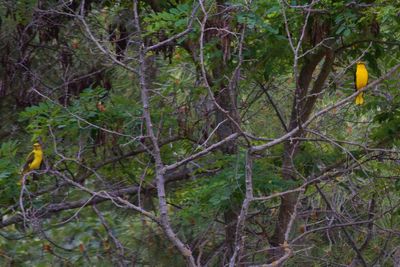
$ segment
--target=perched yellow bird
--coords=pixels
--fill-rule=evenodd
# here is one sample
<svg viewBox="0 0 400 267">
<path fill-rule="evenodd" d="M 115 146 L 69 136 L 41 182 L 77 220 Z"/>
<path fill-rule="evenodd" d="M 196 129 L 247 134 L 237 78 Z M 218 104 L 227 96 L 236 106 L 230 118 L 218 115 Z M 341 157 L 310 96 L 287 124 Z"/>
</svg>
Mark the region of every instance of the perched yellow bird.
<svg viewBox="0 0 400 267">
<path fill-rule="evenodd" d="M 39 169 L 43 160 L 43 151 L 41 145 L 38 143 L 34 143 L 33 145 L 33 149 L 28 156 L 25 164 L 23 167 L 22 171 L 22 175 L 23 175 L 33 170 Z M 22 184 L 22 177 L 21 179 L 18 184 Z"/>
<path fill-rule="evenodd" d="M 355 75 L 355 89 L 358 90 L 362 89 L 363 88 L 367 85 L 368 81 L 368 72 L 364 63 L 362 62 L 357 62 L 356 70 Z M 363 92 L 362 92 L 356 97 L 355 101 L 356 105 L 362 105 L 364 102 Z"/>
</svg>

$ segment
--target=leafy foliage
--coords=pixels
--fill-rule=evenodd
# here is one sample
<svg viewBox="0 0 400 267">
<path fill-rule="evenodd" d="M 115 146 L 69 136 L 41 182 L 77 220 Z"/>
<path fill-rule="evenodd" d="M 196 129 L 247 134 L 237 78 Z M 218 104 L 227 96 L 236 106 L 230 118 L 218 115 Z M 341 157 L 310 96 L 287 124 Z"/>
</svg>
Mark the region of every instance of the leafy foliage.
<svg viewBox="0 0 400 267">
<path fill-rule="evenodd" d="M 141 266 L 185 266 L 185 260 L 166 236 L 165 221 L 171 222 L 174 233 L 199 257 L 200 265 L 221 266 L 229 263 L 237 232 L 244 233 L 238 260 L 245 264 L 264 264 L 279 246 L 286 251 L 285 244 L 276 244 L 274 238 L 285 210 L 281 207 L 287 194 L 262 201 L 251 201 L 242 231 L 236 225 L 246 194 L 246 154 L 249 147 L 278 141 L 272 146 L 252 154 L 252 188 L 255 199 L 294 189 L 303 190 L 296 214 L 288 240 L 292 253 L 287 266 L 349 265 L 358 260 L 352 241 L 370 265 L 391 266 L 392 260 L 387 251 L 396 251 L 400 241 L 394 236 L 399 226 L 399 157 L 400 107 L 398 71 L 383 80 L 380 85 L 365 92 L 366 104 L 356 108 L 351 101 L 336 108 L 326 109 L 354 92 L 354 63 L 359 60 L 366 61 L 370 81 L 378 79 L 399 63 L 400 5 L 383 1 L 300 1 L 282 2 L 265 0 L 249 1 L 202 1 L 203 7 L 197 7 L 199 1 L 139 1 L 141 37 L 134 23 L 133 1 L 66 1 L 0 0 L 0 62 L 0 115 L 2 119 L 0 154 L 0 229 L 1 265 L 36 266 L 136 265 Z M 44 153 L 44 167 L 28 177 L 26 185 L 18 185 L 21 169 L 34 142 L 41 142 Z M 196 155 L 174 170 L 164 172 L 168 216 L 163 222 L 161 204 L 163 200 L 154 140 L 150 138 L 146 112 L 149 112 L 164 170 L 176 163 Z M 307 94 L 302 96 L 299 80 L 308 75 L 306 67 L 329 50 L 334 58 L 321 91 L 313 93 L 328 56 L 322 56 L 311 71 Z M 288 139 L 276 141 L 300 123 L 305 112 L 298 107 L 315 97 L 309 114 L 326 110 Z M 194 7 L 193 27 L 188 33 L 152 51 L 144 49 L 185 31 Z M 233 131 L 241 135 L 232 141 L 216 145 Z M 205 9 L 207 13 L 206 31 L 200 32 Z M 289 171 L 295 179 L 287 179 L 285 173 Z M 145 93 L 149 99 L 148 104 L 142 102 Z M 225 149 L 231 142 L 236 149 Z M 144 65 L 145 76 L 139 72 Z M 205 50 L 200 51 L 200 39 Z M 291 169 L 286 169 L 289 157 Z M 140 209 L 148 211 L 145 217 Z"/>
</svg>

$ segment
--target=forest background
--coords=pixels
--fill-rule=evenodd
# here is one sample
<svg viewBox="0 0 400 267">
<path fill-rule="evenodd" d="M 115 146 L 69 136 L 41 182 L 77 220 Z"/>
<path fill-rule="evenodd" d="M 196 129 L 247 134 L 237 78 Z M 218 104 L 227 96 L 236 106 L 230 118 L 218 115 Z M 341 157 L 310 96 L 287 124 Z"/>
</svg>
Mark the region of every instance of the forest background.
<svg viewBox="0 0 400 267">
<path fill-rule="evenodd" d="M 279 0 L 105 0 L 101 1 L 21 0 L 0 0 L 0 266 L 303 266 L 400 266 L 400 173 L 399 168 L 400 108 L 400 5 L 397 1 L 375 0 L 332 1 L 328 0 L 293 1 Z M 354 73 L 358 61 L 365 61 L 369 74 L 369 85 L 364 88 L 365 104 L 355 106 Z M 35 141 L 42 145 L 45 157 L 42 168 L 22 175 L 21 168 Z"/>
</svg>

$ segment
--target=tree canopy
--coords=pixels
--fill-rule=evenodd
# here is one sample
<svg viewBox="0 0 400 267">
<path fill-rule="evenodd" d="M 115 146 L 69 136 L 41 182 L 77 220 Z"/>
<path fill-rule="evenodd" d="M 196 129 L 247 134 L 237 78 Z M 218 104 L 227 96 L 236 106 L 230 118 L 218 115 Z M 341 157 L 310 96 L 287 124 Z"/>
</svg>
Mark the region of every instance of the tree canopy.
<svg viewBox="0 0 400 267">
<path fill-rule="evenodd" d="M 399 152 L 400 138 L 400 2 L 383 0 L 330 1 L 326 0 L 131 0 L 70 0 L 0 0 L 0 215 L 0 266 L 370 266 L 398 266 L 400 262 L 400 164 Z M 366 103 L 356 106 L 354 80 L 356 63 L 365 62 L 370 82 L 362 89 Z M 43 148 L 44 158 L 41 168 L 26 173 L 21 171 L 33 144 L 39 142 Z"/>
</svg>

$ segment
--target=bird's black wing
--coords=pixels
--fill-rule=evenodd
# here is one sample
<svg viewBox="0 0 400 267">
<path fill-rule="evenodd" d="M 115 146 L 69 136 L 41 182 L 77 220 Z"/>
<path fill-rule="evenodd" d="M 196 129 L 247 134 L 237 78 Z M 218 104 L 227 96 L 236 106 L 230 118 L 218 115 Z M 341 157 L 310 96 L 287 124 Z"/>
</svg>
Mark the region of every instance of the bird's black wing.
<svg viewBox="0 0 400 267">
<path fill-rule="evenodd" d="M 32 151 L 27 157 L 26 162 L 23 167 L 23 172 L 24 172 L 28 171 L 29 167 L 29 165 L 34 159 L 34 154 Z"/>
<path fill-rule="evenodd" d="M 354 73 L 354 87 L 355 91 L 357 91 L 357 87 L 356 80 L 357 68 Z"/>
</svg>

